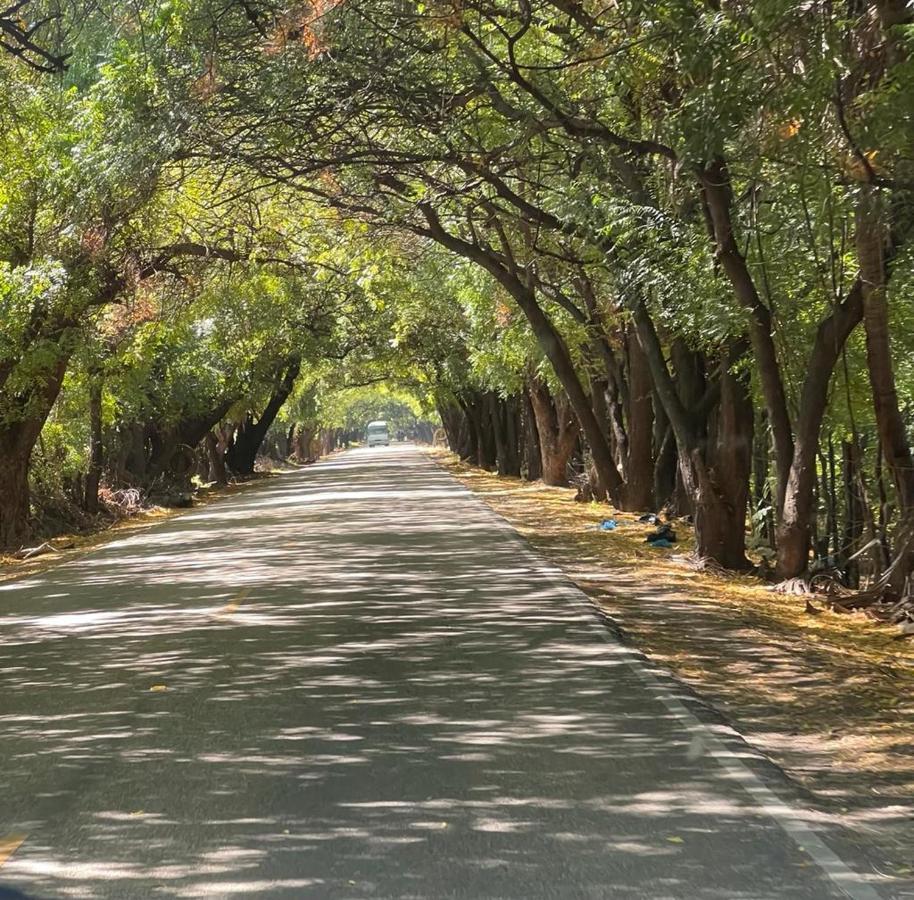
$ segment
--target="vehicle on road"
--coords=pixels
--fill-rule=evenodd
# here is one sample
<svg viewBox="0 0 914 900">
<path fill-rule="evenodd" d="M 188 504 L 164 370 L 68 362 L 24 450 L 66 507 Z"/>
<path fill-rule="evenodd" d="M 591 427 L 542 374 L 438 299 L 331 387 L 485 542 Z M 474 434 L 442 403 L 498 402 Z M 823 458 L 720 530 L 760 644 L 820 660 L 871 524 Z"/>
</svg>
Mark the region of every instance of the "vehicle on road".
<svg viewBox="0 0 914 900">
<path fill-rule="evenodd" d="M 390 442 L 390 435 L 387 422 L 382 420 L 370 422 L 367 427 L 367 445 L 369 448 L 380 445 L 389 446 Z"/>
</svg>

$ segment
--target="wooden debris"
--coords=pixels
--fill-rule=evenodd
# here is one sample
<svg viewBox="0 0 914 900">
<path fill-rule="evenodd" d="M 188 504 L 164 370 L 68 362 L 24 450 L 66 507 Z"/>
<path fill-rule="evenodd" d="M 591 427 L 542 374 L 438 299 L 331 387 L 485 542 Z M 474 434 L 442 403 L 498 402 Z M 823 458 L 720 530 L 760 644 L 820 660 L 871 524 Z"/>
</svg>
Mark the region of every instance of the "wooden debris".
<svg viewBox="0 0 914 900">
<path fill-rule="evenodd" d="M 40 545 L 29 548 L 23 548 L 13 554 L 14 558 L 20 560 L 26 560 L 48 553 L 59 553 L 64 550 L 71 549 L 75 546 L 74 542 L 70 541 L 56 547 L 49 542 L 45 542 Z"/>
</svg>

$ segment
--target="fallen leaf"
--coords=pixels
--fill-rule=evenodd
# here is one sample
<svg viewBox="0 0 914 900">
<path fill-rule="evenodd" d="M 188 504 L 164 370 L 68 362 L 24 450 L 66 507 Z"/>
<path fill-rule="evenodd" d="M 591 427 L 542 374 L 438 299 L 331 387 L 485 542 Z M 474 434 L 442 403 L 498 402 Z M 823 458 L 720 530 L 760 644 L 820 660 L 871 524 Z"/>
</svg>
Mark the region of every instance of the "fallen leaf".
<svg viewBox="0 0 914 900">
<path fill-rule="evenodd" d="M 15 852 L 25 840 L 25 835 L 11 834 L 13 835 L 0 836 L 0 866 L 2 866 Z"/>
<path fill-rule="evenodd" d="M 167 686 L 163 684 L 157 684 L 150 687 L 149 690 L 152 692 L 163 692 L 168 690 Z"/>
</svg>

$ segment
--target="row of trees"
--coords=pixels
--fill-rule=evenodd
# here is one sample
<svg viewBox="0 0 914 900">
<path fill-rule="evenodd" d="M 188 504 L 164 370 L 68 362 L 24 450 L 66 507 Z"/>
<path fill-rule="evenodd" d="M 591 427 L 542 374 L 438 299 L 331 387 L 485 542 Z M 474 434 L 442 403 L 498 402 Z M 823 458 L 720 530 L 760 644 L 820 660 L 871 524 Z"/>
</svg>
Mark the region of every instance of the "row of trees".
<svg viewBox="0 0 914 900">
<path fill-rule="evenodd" d="M 200 375 L 193 359 L 209 340 L 236 362 L 243 382 L 177 443 L 193 447 L 241 401 L 253 410 L 234 437 L 247 448 L 262 438 L 259 415 L 294 395 L 299 371 L 346 371 L 356 381 L 392 376 L 435 403 L 453 448 L 479 463 L 561 484 L 574 455 L 588 468 L 592 494 L 630 511 L 672 506 L 694 516 L 699 553 L 730 568 L 746 568 L 747 517 L 785 579 L 806 571 L 812 550 L 855 573 L 849 557 L 869 544 L 869 568 L 901 590 L 914 560 L 914 461 L 911 450 L 908 293 L 911 289 L 912 11 L 904 0 L 785 2 L 524 0 L 494 5 L 486 0 L 313 0 L 283 5 L 261 0 L 149 3 L 111 22 L 95 9 L 77 33 L 35 31 L 10 60 L 3 166 L 10 166 L 3 218 L 5 277 L 15 326 L 1 356 L 12 361 L 0 443 L 18 497 L 35 441 L 77 357 L 103 336 L 112 311 L 152 306 L 147 323 L 123 325 L 132 335 L 151 323 L 175 362 Z M 6 542 L 19 536 L 25 516 L 20 504 L 0 519 Z M 260 320 L 262 346 L 233 330 Z M 190 348 L 177 338 L 180 322 L 188 323 Z"/>
</svg>

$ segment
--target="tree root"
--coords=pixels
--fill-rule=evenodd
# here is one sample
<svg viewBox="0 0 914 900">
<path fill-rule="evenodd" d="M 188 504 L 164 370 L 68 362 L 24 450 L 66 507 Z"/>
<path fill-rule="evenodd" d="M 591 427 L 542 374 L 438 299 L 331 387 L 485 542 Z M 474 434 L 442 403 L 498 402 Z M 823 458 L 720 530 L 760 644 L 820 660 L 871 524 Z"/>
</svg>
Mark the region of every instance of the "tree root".
<svg viewBox="0 0 914 900">
<path fill-rule="evenodd" d="M 834 573 L 820 573 L 812 576 L 789 579 L 771 587 L 774 592 L 805 597 L 805 611 L 810 614 L 819 614 L 823 609 L 812 605 L 810 598 L 822 598 L 825 607 L 836 613 L 848 613 L 861 612 L 868 617 L 879 622 L 900 627 L 899 638 L 914 635 L 914 597 L 910 593 L 900 598 L 882 578 L 873 587 L 863 590 L 852 590 L 841 584 Z"/>
</svg>

